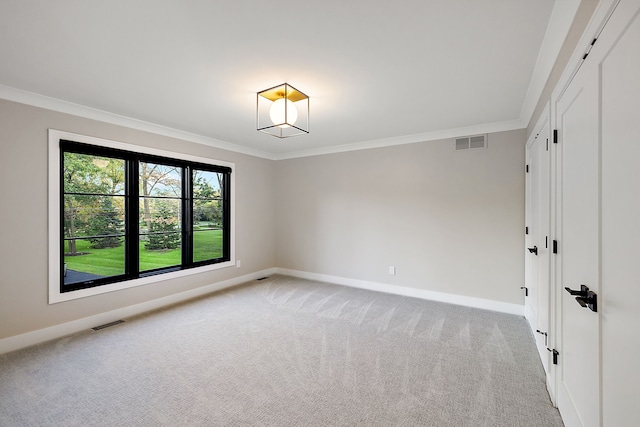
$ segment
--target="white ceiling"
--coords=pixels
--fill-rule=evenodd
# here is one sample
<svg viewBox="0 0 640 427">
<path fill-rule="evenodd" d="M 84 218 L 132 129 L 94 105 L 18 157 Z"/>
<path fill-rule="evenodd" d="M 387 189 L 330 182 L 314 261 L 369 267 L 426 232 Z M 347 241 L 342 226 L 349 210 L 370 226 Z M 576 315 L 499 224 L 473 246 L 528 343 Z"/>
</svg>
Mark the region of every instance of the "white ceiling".
<svg viewBox="0 0 640 427">
<path fill-rule="evenodd" d="M 333 0 L 311 1 L 271 0 L 114 0 L 106 1 L 62 0 L 0 1 L 0 97 L 37 104 L 92 117 L 144 128 L 149 123 L 192 134 L 187 139 L 273 158 L 282 158 L 368 146 L 391 144 L 525 127 L 571 22 L 572 14 L 557 12 L 567 0 Z M 256 92 L 286 81 L 311 97 L 310 134 L 282 140 L 255 131 Z"/>
</svg>

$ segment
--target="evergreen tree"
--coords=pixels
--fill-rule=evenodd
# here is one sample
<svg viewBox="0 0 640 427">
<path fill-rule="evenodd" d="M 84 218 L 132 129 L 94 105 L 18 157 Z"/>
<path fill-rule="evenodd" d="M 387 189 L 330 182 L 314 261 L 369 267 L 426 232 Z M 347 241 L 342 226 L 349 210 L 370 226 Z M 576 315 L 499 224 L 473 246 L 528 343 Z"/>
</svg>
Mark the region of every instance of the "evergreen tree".
<svg viewBox="0 0 640 427">
<path fill-rule="evenodd" d="M 150 233 L 148 236 L 148 241 L 145 245 L 146 250 L 152 250 L 175 249 L 179 247 L 181 238 L 179 231 L 176 217 L 167 204 L 159 203 L 158 210 L 151 218 L 150 225 Z"/>
<path fill-rule="evenodd" d="M 122 222 L 119 217 L 117 209 L 113 206 L 112 197 L 101 197 L 99 204 L 99 214 L 92 218 L 87 228 L 87 233 L 92 236 L 107 236 L 90 238 L 90 247 L 95 249 L 112 248 L 120 246 L 122 242 L 120 238 L 112 235 L 121 233 Z"/>
</svg>

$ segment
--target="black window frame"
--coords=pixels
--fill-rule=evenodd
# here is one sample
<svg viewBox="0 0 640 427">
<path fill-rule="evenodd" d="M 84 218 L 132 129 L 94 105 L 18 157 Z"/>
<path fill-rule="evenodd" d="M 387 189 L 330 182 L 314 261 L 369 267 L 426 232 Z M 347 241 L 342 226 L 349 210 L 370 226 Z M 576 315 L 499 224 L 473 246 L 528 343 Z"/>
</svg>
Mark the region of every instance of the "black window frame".
<svg viewBox="0 0 640 427">
<path fill-rule="evenodd" d="M 65 139 L 59 139 L 60 167 L 60 184 L 59 188 L 60 200 L 60 223 L 59 227 L 60 251 L 60 294 L 116 283 L 139 279 L 151 276 L 231 261 L 231 178 L 232 168 L 224 166 L 156 155 L 96 145 Z M 64 175 L 64 153 L 72 153 L 120 159 L 125 162 L 125 215 L 124 233 L 125 274 L 67 284 L 64 283 L 64 255 L 65 251 L 64 218 L 64 198 L 65 194 Z M 140 240 L 139 217 L 139 162 L 146 162 L 181 168 L 181 265 L 166 267 L 141 272 L 139 268 L 139 250 Z M 193 174 L 192 169 L 224 174 L 221 190 L 223 207 L 222 230 L 223 237 L 221 257 L 193 262 Z"/>
</svg>

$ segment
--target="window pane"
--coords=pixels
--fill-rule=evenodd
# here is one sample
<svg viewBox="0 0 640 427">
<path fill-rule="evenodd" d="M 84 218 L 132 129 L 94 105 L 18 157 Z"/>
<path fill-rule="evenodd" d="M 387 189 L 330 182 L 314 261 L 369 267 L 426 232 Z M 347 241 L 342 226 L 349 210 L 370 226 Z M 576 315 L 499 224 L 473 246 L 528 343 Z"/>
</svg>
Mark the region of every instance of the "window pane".
<svg viewBox="0 0 640 427">
<path fill-rule="evenodd" d="M 140 233 L 139 264 L 140 272 L 181 265 L 182 261 L 181 220 L 182 216 L 180 199 L 166 198 L 140 197 Z"/>
<path fill-rule="evenodd" d="M 158 233 L 177 232 L 181 230 L 181 199 L 160 199 L 156 198 L 142 197 L 139 204 L 140 208 L 139 210 L 140 216 L 139 222 L 140 234 L 143 235 Z"/>
<path fill-rule="evenodd" d="M 194 229 L 193 238 L 193 261 L 196 262 L 219 258 L 223 256 L 223 229 Z"/>
<path fill-rule="evenodd" d="M 64 238 L 71 238 L 85 236 L 112 236 L 106 240 L 100 244 L 109 247 L 118 246 L 124 234 L 124 196 L 87 196 L 64 194 Z M 93 246 L 98 244 L 92 241 Z"/>
<path fill-rule="evenodd" d="M 172 197 L 181 197 L 181 168 L 165 165 L 156 164 L 144 162 L 139 162 L 139 191 L 141 196 Z"/>
<path fill-rule="evenodd" d="M 124 178 L 125 172 L 124 160 L 97 156 L 64 152 L 63 179 L 64 193 L 82 193 L 95 194 L 124 195 Z"/>
<path fill-rule="evenodd" d="M 105 277 L 121 275 L 125 273 L 125 253 L 123 241 L 125 239 L 120 239 L 120 244 L 114 247 L 111 238 L 102 238 L 100 239 L 73 239 L 65 240 L 64 269 L 64 283 L 65 285 L 93 280 Z"/>
<path fill-rule="evenodd" d="M 139 255 L 140 272 L 175 266 L 180 266 L 182 261 L 181 238 L 180 233 L 168 233 L 166 234 L 156 234 L 152 236 L 140 236 Z M 152 249 L 149 247 L 160 247 L 160 249 Z M 171 246 L 174 248 L 167 248 Z"/>
<path fill-rule="evenodd" d="M 181 228 L 182 221 L 181 202 L 182 189 L 181 168 L 166 165 L 144 162 L 139 162 L 139 186 L 140 190 L 139 213 L 139 231 L 140 235 L 139 254 L 139 268 L 140 272 L 175 266 L 180 266 L 182 262 L 181 253 L 182 253 Z"/>
<path fill-rule="evenodd" d="M 223 199 L 224 177 L 223 173 L 199 170 L 193 170 L 193 261 L 197 262 L 215 259 L 223 257 L 223 230 L 224 218 Z"/>
<path fill-rule="evenodd" d="M 193 211 L 194 231 L 200 228 L 222 228 L 223 220 L 223 216 L 222 201 L 216 200 L 193 200 Z"/>
<path fill-rule="evenodd" d="M 224 175 L 221 173 L 198 170 L 194 170 L 193 175 L 193 197 L 196 198 L 216 199 L 221 197 L 221 191 Z"/>
<path fill-rule="evenodd" d="M 65 152 L 63 160 L 63 219 L 64 257 L 63 269 L 64 285 L 70 285 L 107 277 L 123 275 L 125 271 L 124 200 L 124 176 L 125 164 L 124 160 L 85 154 L 79 154 Z"/>
</svg>

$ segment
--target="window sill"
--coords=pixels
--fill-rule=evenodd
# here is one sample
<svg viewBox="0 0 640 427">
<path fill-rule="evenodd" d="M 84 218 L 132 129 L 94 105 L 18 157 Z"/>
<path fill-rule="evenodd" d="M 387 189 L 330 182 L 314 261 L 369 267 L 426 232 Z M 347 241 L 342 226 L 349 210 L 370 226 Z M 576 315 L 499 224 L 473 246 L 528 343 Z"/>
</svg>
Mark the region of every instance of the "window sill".
<svg viewBox="0 0 640 427">
<path fill-rule="evenodd" d="M 130 288 L 188 276 L 230 267 L 235 266 L 235 260 L 214 264 L 162 274 L 152 275 L 136 279 L 83 289 L 73 291 L 64 293 L 60 292 L 60 284 L 53 280 L 50 281 L 49 290 L 49 304 L 53 304 L 87 297 Z"/>
</svg>

